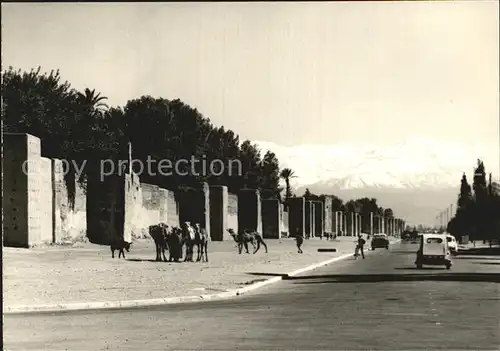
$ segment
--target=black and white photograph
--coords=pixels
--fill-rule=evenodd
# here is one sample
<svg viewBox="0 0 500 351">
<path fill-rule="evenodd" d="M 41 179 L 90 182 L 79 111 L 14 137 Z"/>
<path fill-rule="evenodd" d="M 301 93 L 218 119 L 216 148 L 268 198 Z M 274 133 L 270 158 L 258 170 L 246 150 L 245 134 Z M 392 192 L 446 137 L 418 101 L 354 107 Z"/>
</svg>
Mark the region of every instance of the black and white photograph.
<svg viewBox="0 0 500 351">
<path fill-rule="evenodd" d="M 11 351 L 182 350 L 333 350 L 451 350 L 500 350 L 500 121 L 499 0 L 470 1 L 172 2 L 2 2 L 1 128 L 3 349 Z"/>
</svg>

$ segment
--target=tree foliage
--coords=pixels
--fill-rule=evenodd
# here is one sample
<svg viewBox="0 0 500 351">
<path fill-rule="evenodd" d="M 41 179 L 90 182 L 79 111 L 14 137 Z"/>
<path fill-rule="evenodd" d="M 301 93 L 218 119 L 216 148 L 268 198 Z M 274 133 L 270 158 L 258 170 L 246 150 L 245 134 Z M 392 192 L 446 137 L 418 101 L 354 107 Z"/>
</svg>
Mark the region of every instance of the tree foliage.
<svg viewBox="0 0 500 351">
<path fill-rule="evenodd" d="M 107 97 L 94 89 L 86 88 L 81 92 L 71 87 L 69 83 L 62 80 L 58 70 L 43 74 L 40 67 L 25 72 L 9 67 L 2 75 L 2 116 L 5 132 L 18 133 L 29 133 L 42 139 L 42 156 L 70 160 L 79 164 L 86 163 L 81 183 L 98 181 L 98 168 L 102 159 L 111 159 L 117 165 L 119 160 L 128 160 L 128 146 L 132 144 L 132 158 L 141 161 L 143 166 L 152 165 L 150 170 L 137 169 L 137 162 L 133 168 L 139 173 L 141 182 L 155 184 L 168 189 L 175 190 L 193 187 L 200 182 L 207 182 L 211 185 L 226 185 L 231 193 L 244 188 L 259 189 L 264 199 L 281 199 L 280 178 L 285 181 L 285 206 L 293 195 L 290 181 L 297 176 L 291 168 L 280 169 L 279 160 L 270 149 L 263 155 L 257 145 L 248 140 L 241 142 L 238 135 L 233 131 L 222 126 L 216 126 L 198 110 L 178 99 L 171 100 L 145 95 L 130 100 L 123 106 L 109 107 L 106 103 Z M 366 198 L 345 202 L 333 195 L 332 208 L 336 211 L 355 211 L 365 215 L 373 211 L 380 215 L 393 216 L 392 210 L 379 207 L 376 200 Z M 160 160 L 168 160 L 171 164 L 192 158 L 197 159 L 193 172 L 186 163 L 178 167 L 180 172 L 171 172 L 168 176 L 158 173 Z M 216 172 L 204 172 L 214 159 L 223 161 L 224 168 L 219 176 Z M 74 201 L 74 169 L 70 169 L 66 181 Z M 309 200 L 319 200 L 320 197 L 307 190 L 304 196 Z"/>
<path fill-rule="evenodd" d="M 476 167 L 474 171 L 472 188 L 468 183 L 466 175 L 463 174 L 460 187 L 460 191 L 457 202 L 457 209 L 454 216 L 447 225 L 447 231 L 458 238 L 464 235 L 469 235 L 471 240 L 489 240 L 491 244 L 494 239 L 500 239 L 500 195 L 494 193 L 490 173 L 488 182 L 484 162 L 478 159 Z"/>
<path fill-rule="evenodd" d="M 2 94 L 3 98 L 2 115 L 6 132 L 27 133 L 37 136 L 42 140 L 42 156 L 87 162 L 84 175 L 87 181 L 94 181 L 96 167 L 102 159 L 128 160 L 128 143 L 132 142 L 133 158 L 141 161 L 145 167 L 150 162 L 152 172 L 140 171 L 140 180 L 174 190 L 192 186 L 203 181 L 216 185 L 227 185 L 231 193 L 243 188 L 259 189 L 265 198 L 278 198 L 281 190 L 279 186 L 280 168 L 276 155 L 270 151 L 263 155 L 257 146 L 248 140 L 240 143 L 239 136 L 233 131 L 222 126 L 215 126 L 196 109 L 178 99 L 173 100 L 143 96 L 130 100 L 122 107 L 108 107 L 105 102 L 107 98 L 93 89 L 86 88 L 82 93 L 74 89 L 68 82 L 63 82 L 58 71 L 43 74 L 40 67 L 29 72 L 24 72 L 10 68 L 2 73 Z M 171 164 L 182 159 L 189 160 L 193 157 L 197 160 L 194 173 L 188 164 L 179 164 L 179 172 L 187 171 L 185 176 L 174 171 L 168 176 L 158 173 L 158 161 L 169 160 Z M 223 161 L 224 167 L 222 174 L 216 175 L 219 170 L 214 162 L 214 172 L 210 172 L 209 165 L 216 159 Z"/>
</svg>

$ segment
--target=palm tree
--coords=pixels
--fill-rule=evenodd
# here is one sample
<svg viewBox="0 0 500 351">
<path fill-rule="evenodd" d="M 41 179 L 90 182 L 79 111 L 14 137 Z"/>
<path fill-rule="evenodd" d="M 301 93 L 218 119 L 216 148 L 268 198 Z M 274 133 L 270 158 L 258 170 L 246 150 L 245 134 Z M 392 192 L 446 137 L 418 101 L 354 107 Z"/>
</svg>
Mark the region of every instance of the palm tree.
<svg viewBox="0 0 500 351">
<path fill-rule="evenodd" d="M 78 97 L 83 105 L 93 114 L 97 113 L 101 113 L 105 110 L 109 108 L 108 105 L 101 101 L 107 100 L 108 98 L 100 95 L 100 93 L 96 94 L 95 89 L 91 90 L 89 88 L 85 88 L 84 93 L 78 92 Z"/>
<path fill-rule="evenodd" d="M 285 203 L 285 207 L 289 206 L 288 205 L 289 198 L 290 198 L 292 194 L 291 195 L 290 179 L 295 178 L 297 178 L 296 177 L 293 170 L 289 168 L 285 168 L 281 170 L 280 174 L 280 178 L 282 178 L 285 180 L 286 186 Z"/>
</svg>

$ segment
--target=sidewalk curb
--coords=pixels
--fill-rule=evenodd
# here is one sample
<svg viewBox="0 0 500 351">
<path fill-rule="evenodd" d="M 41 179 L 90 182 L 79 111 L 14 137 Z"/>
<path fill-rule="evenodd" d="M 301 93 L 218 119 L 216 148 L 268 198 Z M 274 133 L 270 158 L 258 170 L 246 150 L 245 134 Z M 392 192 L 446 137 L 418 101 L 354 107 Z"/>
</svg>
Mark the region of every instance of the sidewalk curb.
<svg viewBox="0 0 500 351">
<path fill-rule="evenodd" d="M 71 311 L 93 310 L 144 307 L 173 304 L 210 301 L 224 299 L 242 295 L 246 293 L 297 275 L 301 273 L 307 272 L 347 258 L 352 257 L 352 252 L 326 260 L 291 272 L 255 283 L 243 288 L 229 290 L 224 292 L 215 294 L 197 295 L 165 298 L 136 300 L 115 301 L 103 302 L 90 302 L 59 304 L 29 305 L 7 306 L 3 306 L 3 313 L 8 315 L 17 314 L 45 313 Z"/>
</svg>

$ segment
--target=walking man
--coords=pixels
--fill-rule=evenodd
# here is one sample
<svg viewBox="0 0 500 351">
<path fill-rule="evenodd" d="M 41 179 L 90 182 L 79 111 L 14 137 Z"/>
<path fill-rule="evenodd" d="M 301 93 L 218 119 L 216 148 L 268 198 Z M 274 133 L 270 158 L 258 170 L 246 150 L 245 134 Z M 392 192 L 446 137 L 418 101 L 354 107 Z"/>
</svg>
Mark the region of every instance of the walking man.
<svg viewBox="0 0 500 351">
<path fill-rule="evenodd" d="M 364 245 L 366 242 L 363 238 L 361 234 L 359 234 L 358 237 L 358 245 L 357 245 L 363 259 L 365 259 L 364 252 Z"/>
<path fill-rule="evenodd" d="M 304 241 L 304 237 L 301 234 L 299 230 L 299 228 L 297 228 L 296 231 L 295 238 L 298 251 L 299 254 L 302 254 L 303 252 L 301 248 L 302 245 Z"/>
</svg>

